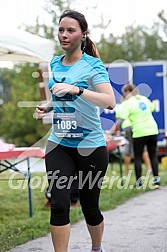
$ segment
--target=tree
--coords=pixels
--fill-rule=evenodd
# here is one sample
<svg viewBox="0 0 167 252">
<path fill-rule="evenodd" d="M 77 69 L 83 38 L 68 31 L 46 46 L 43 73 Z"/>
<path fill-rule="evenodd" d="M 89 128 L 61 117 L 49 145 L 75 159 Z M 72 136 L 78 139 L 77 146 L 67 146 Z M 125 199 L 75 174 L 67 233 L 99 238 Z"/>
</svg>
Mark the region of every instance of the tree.
<svg viewBox="0 0 167 252">
<path fill-rule="evenodd" d="M 167 16 L 164 11 L 165 10 L 163 10 L 159 12 L 158 15 L 158 16 L 162 22 L 161 28 L 162 26 L 162 31 L 163 31 L 167 39 Z"/>
<path fill-rule="evenodd" d="M 129 62 L 134 61 L 141 61 L 151 59 L 153 60 L 166 59 L 167 55 L 167 43 L 163 41 L 163 40 L 159 33 L 159 25 L 155 23 L 151 30 L 143 26 L 139 26 L 135 28 L 132 26 L 126 27 L 126 31 L 123 35 L 119 37 L 114 37 L 111 33 L 108 39 L 103 36 L 100 41 L 97 45 L 101 56 L 102 61 L 107 62 L 105 63 L 110 63 L 117 59 L 121 59 L 125 60 Z"/>
<path fill-rule="evenodd" d="M 15 78 L 16 74 L 16 72 L 12 69 L 5 68 L 1 68 L 0 71 L 0 99 L 4 100 L 3 101 L 3 102 L 7 102 L 10 98 L 9 96 L 9 92 L 11 84 L 11 80 Z"/>
<path fill-rule="evenodd" d="M 155 60 L 160 59 L 164 59 L 166 58 L 166 54 L 164 54 L 164 44 L 162 38 L 159 34 L 159 29 L 158 25 L 154 24 L 154 26 L 150 29 L 147 28 L 143 26 L 138 26 L 137 28 L 129 27 L 126 29 L 126 33 L 122 36 L 122 43 L 124 54 L 127 60 L 132 61 L 146 60 L 150 59 Z"/>
<path fill-rule="evenodd" d="M 36 65 L 31 66 L 30 64 L 22 64 L 15 66 L 13 73 L 12 71 L 8 76 L 4 71 L 6 82 L 6 86 L 11 87 L 9 95 L 5 98 L 5 102 L 1 107 L 0 113 L 1 118 L 0 125 L 0 135 L 8 141 L 20 146 L 31 145 L 37 141 L 46 134 L 50 127 L 50 125 L 44 125 L 40 122 L 33 119 L 34 108 L 21 108 L 17 106 L 18 101 L 24 100 L 25 101 L 39 101 L 40 99 L 39 89 L 37 80 L 32 78 L 32 72 L 37 70 L 38 66 Z M 106 38 L 102 32 L 106 28 L 110 21 L 105 25 L 102 16 L 101 18 L 101 23 L 97 25 L 94 25 L 94 28 L 100 27 L 101 34 L 101 38 L 97 45 L 102 61 L 106 63 L 111 63 L 116 60 L 121 59 L 129 61 L 139 61 L 151 59 L 153 60 L 158 59 L 166 59 L 167 55 L 167 44 L 161 36 L 159 32 L 160 28 L 160 24 L 156 23 L 151 29 L 143 26 L 134 27 L 130 26 L 126 28 L 126 32 L 120 36 L 116 37 L 111 34 Z M 75 3 L 75 0 L 47 0 L 45 8 L 51 17 L 52 23 L 50 26 L 44 24 L 40 24 L 38 17 L 36 21 L 36 26 L 25 26 L 26 30 L 43 37 L 55 40 L 56 55 L 63 53 L 56 39 L 59 17 L 63 10 L 69 9 L 71 5 Z M 160 15 L 164 25 L 162 28 L 166 33 L 166 27 L 167 21 L 163 12 Z"/>
<path fill-rule="evenodd" d="M 33 66 L 27 63 L 14 66 L 15 78 L 10 78 L 11 87 L 9 93 L 10 99 L 2 106 L 1 115 L 2 115 L 0 123 L 0 134 L 6 141 L 11 142 L 19 146 L 29 146 L 33 144 L 40 139 L 47 133 L 51 126 L 49 125 L 42 125 L 41 121 L 37 121 L 33 118 L 34 108 L 26 108 L 28 107 L 21 108 L 17 106 L 19 101 L 40 101 L 39 87 L 37 79 L 32 78 L 32 72 L 37 71 L 38 66 L 34 64 Z M 61 12 L 65 9 L 69 9 L 71 1 L 69 0 L 51 0 L 46 2 L 46 8 L 52 17 L 53 25 L 49 26 L 44 24 L 40 24 L 38 17 L 35 26 L 29 26 L 23 25 L 22 28 L 24 27 L 26 31 L 27 31 L 40 36 L 51 39 L 55 39 L 55 33 L 57 32 L 57 28 L 58 18 Z M 56 55 L 58 52 L 58 48 L 56 44 Z"/>
<path fill-rule="evenodd" d="M 100 41 L 96 44 L 102 61 L 106 63 L 110 63 L 114 61 L 115 60 L 120 59 L 121 55 L 122 55 L 122 51 L 121 44 L 119 44 L 119 38 L 114 37 L 111 33 L 108 38 L 105 38 L 104 35 L 102 35 Z"/>
<path fill-rule="evenodd" d="M 10 98 L 8 102 L 3 104 L 2 109 L 2 115 L 0 123 L 0 135 L 7 141 L 13 143 L 18 146 L 30 146 L 33 144 L 46 134 L 50 128 L 50 125 L 43 125 L 40 121 L 36 121 L 33 117 L 34 110 L 35 108 L 22 107 L 18 107 L 18 102 L 23 101 L 40 101 L 39 86 L 38 81 L 31 76 L 33 72 L 37 71 L 38 65 L 34 64 L 32 67 L 28 63 L 23 65 L 17 65 L 14 67 L 15 73 L 15 78 L 11 79 Z"/>
<path fill-rule="evenodd" d="M 52 24 L 50 25 L 42 23 L 42 25 L 39 21 L 39 17 L 37 17 L 35 26 L 28 26 L 24 24 L 22 27 L 24 29 L 28 32 L 38 35 L 45 38 L 53 40 L 55 43 L 55 49 L 56 55 L 62 54 L 62 51 L 59 45 L 57 38 L 58 21 L 61 14 L 64 10 L 69 9 L 70 9 L 71 3 L 75 1 L 73 0 L 47 0 L 44 8 L 51 18 L 51 20 Z"/>
</svg>

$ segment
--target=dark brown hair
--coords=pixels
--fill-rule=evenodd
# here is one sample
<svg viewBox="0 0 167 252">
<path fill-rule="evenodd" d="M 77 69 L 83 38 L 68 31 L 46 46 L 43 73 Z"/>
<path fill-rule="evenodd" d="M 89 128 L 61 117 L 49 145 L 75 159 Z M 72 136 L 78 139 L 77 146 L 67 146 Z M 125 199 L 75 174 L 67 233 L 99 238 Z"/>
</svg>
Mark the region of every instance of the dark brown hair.
<svg viewBox="0 0 167 252">
<path fill-rule="evenodd" d="M 65 17 L 69 17 L 74 19 L 78 21 L 80 27 L 83 33 L 84 34 L 86 35 L 85 38 L 81 44 L 81 48 L 82 52 L 85 52 L 90 55 L 95 57 L 99 58 L 99 54 L 95 45 L 89 37 L 88 35 L 87 37 L 88 31 L 88 24 L 84 15 L 79 12 L 72 10 L 65 10 L 60 17 L 59 22 Z"/>
</svg>

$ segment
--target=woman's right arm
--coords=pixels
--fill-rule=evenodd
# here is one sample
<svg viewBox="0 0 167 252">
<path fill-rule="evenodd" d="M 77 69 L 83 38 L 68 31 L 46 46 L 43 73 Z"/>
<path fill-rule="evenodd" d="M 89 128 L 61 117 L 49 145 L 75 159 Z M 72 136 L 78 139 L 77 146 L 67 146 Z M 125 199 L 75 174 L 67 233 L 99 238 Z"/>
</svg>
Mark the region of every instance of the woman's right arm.
<svg viewBox="0 0 167 252">
<path fill-rule="evenodd" d="M 35 118 L 38 120 L 42 119 L 45 115 L 46 117 L 46 114 L 53 110 L 53 101 L 51 100 L 45 105 L 37 105 L 35 111 Z"/>
</svg>

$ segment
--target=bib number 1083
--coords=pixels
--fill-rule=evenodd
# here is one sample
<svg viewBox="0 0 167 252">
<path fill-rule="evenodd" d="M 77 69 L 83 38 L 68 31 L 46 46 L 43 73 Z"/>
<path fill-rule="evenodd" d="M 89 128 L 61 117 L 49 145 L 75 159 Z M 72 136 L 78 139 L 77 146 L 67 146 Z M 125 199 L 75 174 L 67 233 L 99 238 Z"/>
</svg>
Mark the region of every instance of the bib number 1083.
<svg viewBox="0 0 167 252">
<path fill-rule="evenodd" d="M 68 121 L 60 120 L 59 120 L 58 119 L 57 124 L 58 129 L 64 129 L 68 130 L 73 129 L 77 129 L 77 122 L 75 121 L 66 120 Z"/>
</svg>

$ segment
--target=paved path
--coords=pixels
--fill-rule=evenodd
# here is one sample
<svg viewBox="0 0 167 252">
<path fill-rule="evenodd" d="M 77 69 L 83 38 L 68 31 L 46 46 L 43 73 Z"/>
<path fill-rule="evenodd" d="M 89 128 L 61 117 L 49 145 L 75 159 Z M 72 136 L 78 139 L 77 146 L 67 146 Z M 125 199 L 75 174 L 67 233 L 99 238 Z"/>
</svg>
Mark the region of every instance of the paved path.
<svg viewBox="0 0 167 252">
<path fill-rule="evenodd" d="M 105 228 L 103 240 L 103 245 L 105 248 L 106 252 L 167 252 L 167 187 L 162 187 L 161 189 L 148 192 L 138 196 L 132 199 L 112 210 L 104 212 L 105 222 Z M 69 252 L 89 252 L 91 245 L 89 236 L 84 221 L 82 221 L 72 226 Z M 38 252 L 53 252 L 53 249 L 50 234 L 48 236 L 31 241 L 12 250 L 9 252 L 29 252 L 33 251 Z"/>
</svg>

